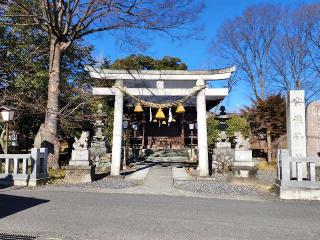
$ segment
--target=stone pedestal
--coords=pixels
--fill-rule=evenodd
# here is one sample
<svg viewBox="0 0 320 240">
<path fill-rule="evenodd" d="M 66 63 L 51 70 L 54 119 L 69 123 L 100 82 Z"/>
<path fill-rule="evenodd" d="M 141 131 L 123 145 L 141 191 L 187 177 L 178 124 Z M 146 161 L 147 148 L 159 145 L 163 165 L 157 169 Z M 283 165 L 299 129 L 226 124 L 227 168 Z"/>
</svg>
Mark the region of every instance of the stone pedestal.
<svg viewBox="0 0 320 240">
<path fill-rule="evenodd" d="M 218 142 L 215 144 L 217 149 L 219 148 L 223 148 L 227 149 L 227 148 L 231 149 L 231 143 L 229 142 Z"/>
<path fill-rule="evenodd" d="M 72 158 L 69 162 L 69 166 L 66 167 L 65 181 L 69 183 L 85 183 L 92 182 L 95 172 L 95 167 L 94 165 L 90 165 L 90 154 L 89 150 L 85 149 L 81 150 L 73 150 L 72 153 Z"/>
<path fill-rule="evenodd" d="M 80 165 L 76 166 L 66 166 L 65 169 L 66 170 L 65 177 L 65 182 L 70 183 L 85 183 L 92 182 L 95 172 L 95 167 L 94 165 L 90 166 L 83 166 Z"/>
<path fill-rule="evenodd" d="M 99 159 L 99 163 L 96 162 L 96 169 L 97 167 L 99 171 L 107 171 L 108 168 L 111 167 L 111 157 L 112 157 L 111 153 L 108 153 L 101 155 Z"/>
<path fill-rule="evenodd" d="M 231 148 L 231 144 L 230 143 L 226 142 L 221 142 L 221 144 L 218 143 L 216 144 L 217 148 L 214 148 L 212 154 L 212 167 L 213 173 L 221 173 L 227 170 L 232 164 L 234 157 L 234 149 Z M 226 147 L 229 145 L 227 144 L 230 144 L 230 147 Z"/>
<path fill-rule="evenodd" d="M 256 175 L 258 169 L 256 167 L 253 162 L 235 162 L 233 166 L 232 167 L 233 176 L 236 178 L 254 178 Z"/>
<path fill-rule="evenodd" d="M 90 154 L 89 150 L 83 149 L 85 150 L 73 150 L 72 153 L 72 157 L 70 161 L 69 160 L 69 165 L 72 166 L 89 166 L 90 164 L 89 159 L 90 161 Z"/>
<path fill-rule="evenodd" d="M 236 162 L 252 162 L 252 150 L 235 150 L 234 155 L 235 153 L 234 160 Z"/>
<path fill-rule="evenodd" d="M 234 160 L 232 168 L 233 173 L 234 177 L 239 178 L 252 178 L 256 176 L 257 170 L 257 169 L 253 161 L 252 160 L 252 150 L 235 150 L 234 155 Z"/>
</svg>

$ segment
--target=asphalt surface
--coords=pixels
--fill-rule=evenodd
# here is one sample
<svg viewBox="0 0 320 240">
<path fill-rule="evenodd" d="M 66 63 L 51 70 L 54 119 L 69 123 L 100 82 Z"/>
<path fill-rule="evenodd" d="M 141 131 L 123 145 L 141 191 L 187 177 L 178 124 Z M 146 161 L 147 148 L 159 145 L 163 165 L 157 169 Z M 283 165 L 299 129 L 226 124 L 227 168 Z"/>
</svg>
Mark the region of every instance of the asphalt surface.
<svg viewBox="0 0 320 240">
<path fill-rule="evenodd" d="M 136 239 L 218 239 L 267 239 L 278 240 L 285 239 L 296 240 L 320 239 L 320 202 L 249 201 L 169 196 L 156 195 L 74 192 L 21 190 L 0 192 L 0 232 L 12 233 L 37 234 L 46 238 L 63 239 Z"/>
</svg>

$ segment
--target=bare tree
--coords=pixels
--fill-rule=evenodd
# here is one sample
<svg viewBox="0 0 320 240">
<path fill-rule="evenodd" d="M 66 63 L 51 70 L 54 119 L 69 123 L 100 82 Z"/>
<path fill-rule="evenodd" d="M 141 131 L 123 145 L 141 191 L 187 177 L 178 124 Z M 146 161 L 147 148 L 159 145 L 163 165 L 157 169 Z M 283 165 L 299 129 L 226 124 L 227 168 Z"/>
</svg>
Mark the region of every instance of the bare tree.
<svg viewBox="0 0 320 240">
<path fill-rule="evenodd" d="M 50 57 L 49 72 L 48 97 L 45 122 L 44 127 L 40 129 L 41 142 L 46 144 L 50 149 L 51 154 L 49 160 L 49 167 L 58 168 L 58 159 L 60 152 L 59 143 L 57 139 L 57 134 L 59 117 L 59 90 L 61 62 L 65 51 L 71 46 L 73 42 L 90 34 L 99 32 L 108 31 L 113 34 L 119 34 L 128 41 L 136 40 L 140 30 L 144 30 L 161 31 L 175 36 L 174 29 L 186 26 L 188 23 L 192 23 L 203 8 L 203 4 L 197 1 L 187 0 L 161 0 L 157 1 L 149 0 L 35 0 L 31 1 L 21 0 L 9 0 L 6 2 L 7 8 L 13 10 L 8 12 L 0 20 L 8 24 L 33 25 L 40 27 L 43 31 L 47 32 L 50 38 Z"/>
<path fill-rule="evenodd" d="M 267 88 L 271 81 L 270 66 L 270 51 L 271 45 L 276 35 L 280 19 L 281 8 L 277 5 L 273 5 L 265 4 L 266 5 L 253 6 L 246 9 L 242 15 L 231 20 L 225 22 L 218 31 L 216 40 L 214 43 L 214 48 L 218 53 L 219 56 L 225 59 L 229 62 L 236 64 L 241 72 L 239 76 L 249 81 L 256 99 L 264 99 L 267 95 Z"/>
<path fill-rule="evenodd" d="M 309 49 L 310 58 L 311 58 L 314 68 L 314 70 L 318 73 L 318 77 L 320 77 L 320 3 L 316 3 L 314 4 L 309 4 L 302 7 L 302 9 L 307 15 L 307 24 L 306 29 L 310 40 Z"/>
<path fill-rule="evenodd" d="M 308 32 L 310 8 L 306 5 L 303 5 L 297 8 L 289 8 L 285 11 L 283 11 L 281 24 L 271 52 L 271 60 L 272 66 L 275 71 L 274 79 L 277 86 L 287 91 L 294 89 L 305 89 L 309 98 L 316 94 L 319 89 L 319 85 L 316 80 L 317 76 L 316 72 L 313 66 L 313 62 L 311 57 L 315 51 L 310 49 L 310 37 Z"/>
</svg>

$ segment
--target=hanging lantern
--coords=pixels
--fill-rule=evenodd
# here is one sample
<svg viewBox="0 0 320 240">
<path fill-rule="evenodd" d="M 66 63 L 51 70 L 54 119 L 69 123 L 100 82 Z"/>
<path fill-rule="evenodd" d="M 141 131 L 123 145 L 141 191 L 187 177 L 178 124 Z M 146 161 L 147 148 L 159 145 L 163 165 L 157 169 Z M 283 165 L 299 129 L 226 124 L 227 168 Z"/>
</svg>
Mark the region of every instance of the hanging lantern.
<svg viewBox="0 0 320 240">
<path fill-rule="evenodd" d="M 162 122 L 162 125 L 166 125 L 166 121 L 164 119 Z"/>
<path fill-rule="evenodd" d="M 134 112 L 139 113 L 143 112 L 143 109 L 140 103 L 137 103 L 135 107 Z"/>
<path fill-rule="evenodd" d="M 179 103 L 176 110 L 176 113 L 184 113 L 185 111 L 185 110 L 184 106 L 180 103 Z"/>
<path fill-rule="evenodd" d="M 161 120 L 165 119 L 165 115 L 162 110 L 162 108 L 159 108 L 155 116 L 156 119 Z"/>
</svg>

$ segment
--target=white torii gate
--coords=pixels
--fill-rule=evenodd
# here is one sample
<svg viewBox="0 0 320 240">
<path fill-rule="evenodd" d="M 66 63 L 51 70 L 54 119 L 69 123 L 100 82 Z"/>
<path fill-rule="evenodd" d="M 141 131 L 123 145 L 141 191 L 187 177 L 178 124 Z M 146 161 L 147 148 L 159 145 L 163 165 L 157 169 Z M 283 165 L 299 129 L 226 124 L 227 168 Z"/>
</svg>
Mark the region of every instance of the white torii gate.
<svg viewBox="0 0 320 240">
<path fill-rule="evenodd" d="M 206 84 L 206 81 L 215 80 L 220 80 L 229 79 L 231 75 L 237 68 L 231 67 L 222 69 L 203 71 L 173 70 L 117 70 L 103 69 L 87 66 L 86 69 L 92 78 L 104 80 L 116 80 L 116 84 L 123 84 L 130 95 L 151 97 L 158 96 L 173 97 L 182 96 L 186 96 L 193 92 L 193 86 L 202 86 Z M 196 100 L 198 135 L 198 156 L 200 176 L 208 176 L 209 172 L 208 159 L 207 126 L 206 118 L 207 114 L 206 109 L 206 98 L 211 99 L 221 99 L 228 95 L 228 88 L 206 88 L 197 93 Z M 114 87 L 110 88 L 105 88 L 97 87 L 93 89 L 93 95 L 105 96 L 106 95 L 115 95 L 114 110 L 113 139 L 112 149 L 111 176 L 117 176 L 120 174 L 122 141 L 123 119 L 123 101 L 124 97 L 122 92 L 118 89 Z"/>
</svg>

